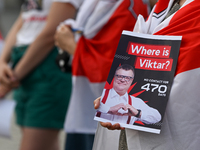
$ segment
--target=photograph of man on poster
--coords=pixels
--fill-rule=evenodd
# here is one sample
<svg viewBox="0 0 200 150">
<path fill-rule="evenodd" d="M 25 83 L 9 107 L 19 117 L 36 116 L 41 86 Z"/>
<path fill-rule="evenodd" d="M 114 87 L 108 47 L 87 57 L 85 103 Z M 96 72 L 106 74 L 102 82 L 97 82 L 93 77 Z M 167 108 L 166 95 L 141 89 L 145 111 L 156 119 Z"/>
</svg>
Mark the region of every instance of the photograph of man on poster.
<svg viewBox="0 0 200 150">
<path fill-rule="evenodd" d="M 134 68 L 131 65 L 127 64 L 123 64 L 117 68 L 115 72 L 113 84 L 113 88 L 111 89 L 104 89 L 102 95 L 100 103 L 100 106 L 96 115 L 98 117 L 115 122 L 127 124 L 131 124 L 133 125 L 135 121 L 142 121 L 143 123 L 150 124 L 156 123 L 160 121 L 161 120 L 161 116 L 159 112 L 155 109 L 151 107 L 150 107 L 141 99 L 128 94 L 128 90 L 134 80 L 135 72 Z"/>
</svg>

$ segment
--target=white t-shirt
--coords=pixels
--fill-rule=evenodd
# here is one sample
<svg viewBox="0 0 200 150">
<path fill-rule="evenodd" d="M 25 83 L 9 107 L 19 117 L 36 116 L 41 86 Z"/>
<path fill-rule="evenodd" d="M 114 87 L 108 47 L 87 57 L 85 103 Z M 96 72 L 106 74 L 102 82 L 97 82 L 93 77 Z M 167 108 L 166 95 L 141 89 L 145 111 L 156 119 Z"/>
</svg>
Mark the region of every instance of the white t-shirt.
<svg viewBox="0 0 200 150">
<path fill-rule="evenodd" d="M 28 45 L 31 43 L 32 43 L 42 30 L 45 25 L 47 16 L 49 12 L 52 2 L 61 2 L 66 3 L 68 2 L 75 6 L 73 7 L 79 8 L 83 0 L 40 0 L 42 1 L 36 0 L 27 0 L 23 3 L 22 8 L 22 14 L 23 24 L 17 35 L 16 44 L 17 46 L 24 45 Z"/>
</svg>

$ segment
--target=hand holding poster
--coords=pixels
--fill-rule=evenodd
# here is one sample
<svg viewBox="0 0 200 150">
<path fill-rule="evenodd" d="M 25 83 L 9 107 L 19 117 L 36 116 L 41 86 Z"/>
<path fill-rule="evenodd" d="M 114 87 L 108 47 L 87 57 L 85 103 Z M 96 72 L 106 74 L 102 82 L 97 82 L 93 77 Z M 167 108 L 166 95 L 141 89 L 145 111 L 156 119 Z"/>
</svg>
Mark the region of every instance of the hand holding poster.
<svg viewBox="0 0 200 150">
<path fill-rule="evenodd" d="M 160 133 L 163 118 L 172 84 L 175 71 L 181 40 L 181 36 L 162 36 L 141 34 L 127 31 L 123 31 L 110 71 L 108 78 L 101 97 L 100 106 L 95 116 L 95 120 L 104 122 L 119 123 L 123 127 L 154 133 Z"/>
</svg>

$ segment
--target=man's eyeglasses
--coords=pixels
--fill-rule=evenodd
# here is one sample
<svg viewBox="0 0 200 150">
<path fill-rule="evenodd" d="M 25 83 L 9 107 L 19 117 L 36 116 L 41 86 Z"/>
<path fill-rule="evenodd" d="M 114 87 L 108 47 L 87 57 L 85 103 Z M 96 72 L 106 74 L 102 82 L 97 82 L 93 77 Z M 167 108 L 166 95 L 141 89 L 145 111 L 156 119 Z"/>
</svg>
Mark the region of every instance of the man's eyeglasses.
<svg viewBox="0 0 200 150">
<path fill-rule="evenodd" d="M 123 79 L 127 82 L 128 82 L 132 79 L 134 78 L 129 76 L 119 75 L 115 74 L 116 78 L 121 81 Z"/>
</svg>

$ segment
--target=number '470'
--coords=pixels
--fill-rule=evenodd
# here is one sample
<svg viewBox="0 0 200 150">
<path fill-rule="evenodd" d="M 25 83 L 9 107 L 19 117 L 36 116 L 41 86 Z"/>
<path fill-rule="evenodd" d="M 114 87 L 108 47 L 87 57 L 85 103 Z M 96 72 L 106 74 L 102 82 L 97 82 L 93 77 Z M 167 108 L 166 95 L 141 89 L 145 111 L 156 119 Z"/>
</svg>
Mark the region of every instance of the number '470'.
<svg viewBox="0 0 200 150">
<path fill-rule="evenodd" d="M 166 85 L 152 84 L 148 83 L 144 85 L 140 88 L 145 90 L 148 91 L 150 90 L 151 92 L 155 92 L 157 89 L 159 93 L 166 93 L 167 89 L 167 86 Z"/>
</svg>

